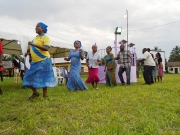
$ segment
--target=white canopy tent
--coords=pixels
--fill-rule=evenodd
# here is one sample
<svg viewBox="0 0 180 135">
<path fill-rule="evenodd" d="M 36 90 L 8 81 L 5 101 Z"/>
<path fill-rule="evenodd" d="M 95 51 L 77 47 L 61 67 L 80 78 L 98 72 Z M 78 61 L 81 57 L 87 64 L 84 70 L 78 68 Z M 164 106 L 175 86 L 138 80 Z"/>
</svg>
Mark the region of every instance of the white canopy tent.
<svg viewBox="0 0 180 135">
<path fill-rule="evenodd" d="M 35 30 L 35 26 L 33 27 L 20 23 L 8 20 L 0 19 L 0 39 L 3 39 L 3 50 L 5 54 L 15 54 L 19 55 L 23 54 L 23 56 L 26 52 L 28 47 L 28 42 L 33 40 L 33 39 L 36 35 Z M 50 49 L 50 53 L 53 58 L 53 53 L 57 53 L 57 50 L 60 48 L 65 48 L 70 49 L 74 48 L 73 44 L 66 41 L 56 36 L 54 36 L 50 33 L 48 33 L 46 34 L 50 37 L 52 48 Z M 61 55 L 57 55 L 58 57 Z M 48 28 L 50 28 L 49 26 Z"/>
</svg>

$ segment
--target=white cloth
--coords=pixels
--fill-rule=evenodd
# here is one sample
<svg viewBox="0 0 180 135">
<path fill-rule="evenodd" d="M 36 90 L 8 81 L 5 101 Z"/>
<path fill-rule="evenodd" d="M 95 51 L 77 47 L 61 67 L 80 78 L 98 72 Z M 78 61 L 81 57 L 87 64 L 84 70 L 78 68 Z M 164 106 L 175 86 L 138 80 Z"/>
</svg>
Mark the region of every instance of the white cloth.
<svg viewBox="0 0 180 135">
<path fill-rule="evenodd" d="M 29 55 L 27 55 L 25 61 L 25 65 L 27 69 L 31 69 L 30 68 Z"/>
<path fill-rule="evenodd" d="M 21 64 L 21 70 L 24 70 L 24 63 L 23 62 L 19 63 Z"/>
<path fill-rule="evenodd" d="M 100 67 L 97 65 L 96 66 L 96 62 L 99 60 L 100 62 L 100 56 L 97 51 L 93 56 L 93 53 L 91 52 L 89 52 L 86 59 L 90 60 L 88 62 L 89 67 L 96 68 Z"/>
<path fill-rule="evenodd" d="M 150 53 L 147 51 L 143 54 L 143 58 L 145 59 L 144 64 L 144 65 L 151 66 L 155 66 L 155 62 L 152 57 Z"/>
<path fill-rule="evenodd" d="M 19 62 L 19 60 L 15 58 L 14 58 L 17 62 L 18 64 Z"/>
</svg>

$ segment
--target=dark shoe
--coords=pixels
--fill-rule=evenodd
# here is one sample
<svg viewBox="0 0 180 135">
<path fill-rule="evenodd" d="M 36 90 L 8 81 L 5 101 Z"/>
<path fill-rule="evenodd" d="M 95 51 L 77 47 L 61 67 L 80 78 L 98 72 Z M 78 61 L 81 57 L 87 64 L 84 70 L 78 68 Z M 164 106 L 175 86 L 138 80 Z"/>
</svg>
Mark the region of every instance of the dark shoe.
<svg viewBox="0 0 180 135">
<path fill-rule="evenodd" d="M 24 85 L 23 87 L 22 85 L 21 89 L 25 89 Z"/>
<path fill-rule="evenodd" d="M 121 85 L 125 85 L 125 83 L 121 83 Z"/>
<path fill-rule="evenodd" d="M 35 98 L 35 97 L 39 97 L 39 93 L 37 92 L 35 93 L 34 93 L 28 98 L 29 100 Z"/>
<path fill-rule="evenodd" d="M 3 92 L 0 88 L 0 94 L 3 94 Z"/>
</svg>

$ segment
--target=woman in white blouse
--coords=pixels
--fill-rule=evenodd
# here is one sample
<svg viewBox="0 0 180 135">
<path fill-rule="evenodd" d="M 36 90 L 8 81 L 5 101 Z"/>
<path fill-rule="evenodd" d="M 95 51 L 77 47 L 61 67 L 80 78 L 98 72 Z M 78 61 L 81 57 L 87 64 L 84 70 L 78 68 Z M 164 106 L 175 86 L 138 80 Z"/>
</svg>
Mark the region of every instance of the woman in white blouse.
<svg viewBox="0 0 180 135">
<path fill-rule="evenodd" d="M 100 79 L 99 80 L 98 73 L 98 69 L 100 62 L 100 57 L 97 51 L 97 46 L 96 44 L 92 46 L 92 52 L 90 52 L 87 54 L 86 63 L 88 67 L 88 80 L 87 78 L 86 83 L 91 83 L 93 87 L 94 88 L 98 89 L 98 83 Z"/>
</svg>

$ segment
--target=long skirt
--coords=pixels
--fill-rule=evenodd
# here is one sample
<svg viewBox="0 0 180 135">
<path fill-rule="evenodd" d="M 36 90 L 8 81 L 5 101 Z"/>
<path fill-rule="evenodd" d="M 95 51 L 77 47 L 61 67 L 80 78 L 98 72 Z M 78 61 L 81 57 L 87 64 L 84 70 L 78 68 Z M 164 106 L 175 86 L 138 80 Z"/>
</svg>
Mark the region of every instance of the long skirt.
<svg viewBox="0 0 180 135">
<path fill-rule="evenodd" d="M 86 83 L 88 83 L 99 82 L 100 80 L 98 76 L 98 68 L 88 68 L 88 80 L 87 78 Z"/>
<path fill-rule="evenodd" d="M 117 86 L 115 75 L 116 69 L 110 69 L 109 71 L 109 68 L 106 72 L 106 85 L 109 86 Z"/>
<path fill-rule="evenodd" d="M 164 73 L 163 68 L 159 68 L 161 69 L 158 69 L 158 75 L 159 77 L 163 77 L 164 75 Z"/>
<path fill-rule="evenodd" d="M 85 84 L 80 75 L 78 66 L 72 66 L 71 64 L 71 67 L 68 81 L 66 87 L 71 90 L 73 91 L 76 90 L 88 90 L 87 86 Z"/>
<path fill-rule="evenodd" d="M 23 86 L 35 88 L 41 88 L 52 87 L 56 86 L 56 81 L 53 70 L 52 65 L 51 58 L 46 58 L 48 59 L 38 62 L 31 62 L 31 65 L 29 71 L 28 69 L 24 76 L 23 81 Z"/>
</svg>

